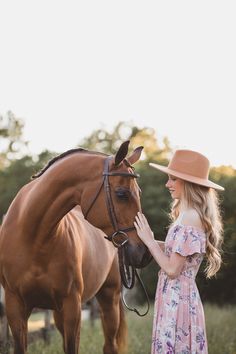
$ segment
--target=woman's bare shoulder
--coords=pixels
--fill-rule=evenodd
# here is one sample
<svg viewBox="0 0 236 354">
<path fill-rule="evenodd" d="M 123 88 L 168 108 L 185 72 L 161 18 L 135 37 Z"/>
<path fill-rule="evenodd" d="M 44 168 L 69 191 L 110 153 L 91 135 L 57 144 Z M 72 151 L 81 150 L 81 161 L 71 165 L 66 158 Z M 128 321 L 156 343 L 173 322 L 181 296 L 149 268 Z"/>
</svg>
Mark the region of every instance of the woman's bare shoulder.
<svg viewBox="0 0 236 354">
<path fill-rule="evenodd" d="M 203 226 L 199 215 L 195 209 L 189 209 L 185 211 L 183 216 L 182 223 L 183 225 L 187 225 L 197 227 L 201 229 L 203 229 Z"/>
</svg>

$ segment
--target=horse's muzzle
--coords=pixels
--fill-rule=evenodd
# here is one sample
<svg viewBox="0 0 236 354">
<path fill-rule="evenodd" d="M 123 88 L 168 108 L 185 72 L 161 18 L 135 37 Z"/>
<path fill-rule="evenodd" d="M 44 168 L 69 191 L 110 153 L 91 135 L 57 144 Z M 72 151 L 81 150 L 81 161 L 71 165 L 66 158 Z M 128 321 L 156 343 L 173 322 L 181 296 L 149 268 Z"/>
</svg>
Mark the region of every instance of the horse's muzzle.
<svg viewBox="0 0 236 354">
<path fill-rule="evenodd" d="M 129 244 L 131 243 L 127 243 L 125 246 L 125 256 L 126 264 L 132 266 L 136 268 L 142 268 L 147 266 L 151 261 L 153 257 L 152 256 L 147 247 L 143 244 L 135 245 L 136 246 Z"/>
</svg>

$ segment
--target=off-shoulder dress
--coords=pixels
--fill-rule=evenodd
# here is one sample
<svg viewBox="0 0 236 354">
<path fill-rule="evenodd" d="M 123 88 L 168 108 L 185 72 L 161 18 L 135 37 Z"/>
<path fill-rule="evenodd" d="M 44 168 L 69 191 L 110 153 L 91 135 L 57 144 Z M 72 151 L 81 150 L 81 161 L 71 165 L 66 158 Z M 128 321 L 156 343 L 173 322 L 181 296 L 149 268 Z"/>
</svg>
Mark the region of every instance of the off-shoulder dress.
<svg viewBox="0 0 236 354">
<path fill-rule="evenodd" d="M 162 270 L 159 271 L 159 275 L 155 300 L 153 329 L 151 354 L 208 354 L 204 312 L 203 307 L 195 280 L 197 274 L 205 253 L 206 243 L 206 236 L 203 230 L 197 227 L 184 225 L 178 223 L 170 226 L 165 242 L 165 253 L 169 258 L 172 252 L 176 252 L 187 258 L 180 274 L 177 278 L 172 279 Z"/>
</svg>

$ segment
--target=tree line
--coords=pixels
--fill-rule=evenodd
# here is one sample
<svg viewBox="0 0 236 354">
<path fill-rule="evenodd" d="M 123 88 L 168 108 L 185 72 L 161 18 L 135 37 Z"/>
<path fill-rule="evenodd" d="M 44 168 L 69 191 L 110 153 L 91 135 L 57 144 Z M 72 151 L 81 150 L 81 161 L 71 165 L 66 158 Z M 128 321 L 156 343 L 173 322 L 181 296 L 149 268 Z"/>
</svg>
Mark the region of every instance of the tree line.
<svg viewBox="0 0 236 354">
<path fill-rule="evenodd" d="M 171 199 L 165 185 L 168 176 L 149 167 L 148 163 L 152 162 L 166 165 L 173 150 L 167 137 L 158 142 L 156 131 L 152 128 L 148 127 L 139 128 L 128 122 L 120 122 L 109 132 L 103 129 L 95 130 L 77 145 L 90 150 L 103 152 L 109 154 L 113 154 L 124 140 L 130 140 L 130 150 L 140 145 L 144 146 L 143 160 L 138 163 L 136 169 L 140 175 L 139 184 L 142 191 L 141 198 L 142 208 L 157 239 L 164 240 L 167 233 L 169 222 L 168 216 Z M 215 278 L 206 281 L 204 274 L 204 262 L 198 274 L 197 281 L 203 301 L 221 304 L 236 302 L 236 200 L 236 170 L 230 166 L 222 166 L 217 168 L 212 168 L 210 172 L 210 179 L 225 187 L 225 191 L 220 193 L 222 214 L 224 225 L 223 264 L 221 269 Z M 32 156 L 31 152 L 26 153 L 27 142 L 23 140 L 24 123 L 10 111 L 4 116 L 0 116 L 0 218 L 2 219 L 15 195 L 22 186 L 30 181 L 31 176 L 40 169 L 53 157 L 62 152 L 43 151 L 37 156 Z M 150 297 L 154 299 L 159 267 L 153 262 L 141 271 L 141 275 L 147 288 Z"/>
</svg>

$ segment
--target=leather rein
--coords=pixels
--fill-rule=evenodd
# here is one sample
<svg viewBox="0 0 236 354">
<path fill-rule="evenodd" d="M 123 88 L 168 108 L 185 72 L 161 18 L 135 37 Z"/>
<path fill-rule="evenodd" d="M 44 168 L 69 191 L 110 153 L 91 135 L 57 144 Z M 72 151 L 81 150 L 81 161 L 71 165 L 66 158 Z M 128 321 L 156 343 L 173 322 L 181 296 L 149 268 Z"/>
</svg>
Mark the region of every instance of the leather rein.
<svg viewBox="0 0 236 354">
<path fill-rule="evenodd" d="M 114 231 L 110 236 L 105 236 L 106 239 L 112 242 L 114 246 L 118 249 L 119 266 L 122 283 L 125 288 L 130 289 L 134 288 L 135 280 L 136 276 L 144 292 L 147 299 L 148 306 L 146 311 L 142 314 L 135 308 L 130 308 L 127 304 L 124 298 L 124 293 L 122 290 L 122 300 L 127 309 L 136 313 L 140 316 L 144 316 L 148 313 L 150 305 L 148 295 L 143 283 L 136 269 L 132 266 L 128 266 L 126 260 L 126 255 L 125 251 L 128 240 L 127 232 L 135 230 L 135 227 L 133 226 L 123 228 L 119 228 L 119 226 L 115 212 L 114 205 L 112 200 L 111 191 L 109 180 L 109 177 L 116 176 L 120 176 L 132 178 L 140 178 L 139 174 L 135 173 L 134 169 L 126 159 L 123 160 L 126 166 L 131 168 L 133 172 L 129 173 L 125 172 L 109 172 L 109 164 L 113 157 L 114 156 L 108 156 L 104 162 L 103 178 L 101 184 L 98 189 L 89 206 L 84 214 L 85 219 L 87 219 L 88 214 L 93 206 L 99 195 L 103 187 L 104 188 L 105 194 L 106 205 L 108 212 Z M 117 236 L 119 236 L 119 241 L 117 241 Z"/>
</svg>

